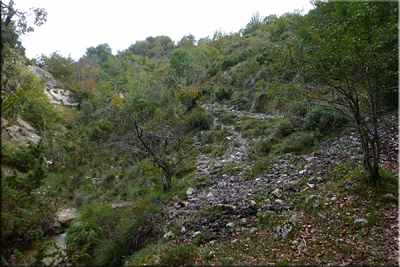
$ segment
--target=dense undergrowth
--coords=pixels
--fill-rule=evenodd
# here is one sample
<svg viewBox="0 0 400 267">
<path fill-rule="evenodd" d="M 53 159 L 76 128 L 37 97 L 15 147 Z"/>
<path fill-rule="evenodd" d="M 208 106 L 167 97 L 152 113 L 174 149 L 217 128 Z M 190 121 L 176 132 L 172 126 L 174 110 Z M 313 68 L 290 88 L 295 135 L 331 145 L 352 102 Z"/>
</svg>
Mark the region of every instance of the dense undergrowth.
<svg viewBox="0 0 400 267">
<path fill-rule="evenodd" d="M 5 67 L 15 70 L 1 75 L 8 89 L 2 105 L 2 115 L 10 124 L 2 126 L 2 264 L 10 266 L 15 258 L 24 263 L 39 264 L 46 255 L 44 248 L 33 259 L 27 260 L 19 251 L 35 240 L 42 245 L 46 243 L 43 233 L 48 233 L 54 211 L 69 200 L 78 206 L 79 214 L 69 225 L 65 251 L 56 250 L 62 263 L 101 266 L 172 265 L 291 265 L 339 263 L 344 258 L 346 263 L 367 264 L 393 263 L 383 251 L 370 251 L 367 246 L 385 247 L 384 239 L 375 240 L 370 236 L 379 235 L 393 215 L 389 210 L 398 203 L 384 195 L 389 193 L 397 196 L 398 179 L 388 172 L 381 170 L 381 179 L 373 186 L 367 185 L 364 170 L 352 163 L 335 166 L 318 197 L 322 205 L 313 208 L 315 201 L 306 201 L 311 194 L 310 189 L 288 197 L 285 201 L 292 203 L 292 209 L 304 223 L 292 226 L 296 229 L 286 240 L 278 239 L 273 231 L 288 219 L 286 214 L 267 213 L 248 223 L 257 231 L 248 231 L 236 242 L 213 239 L 211 233 L 203 233 L 192 243 L 181 240 L 179 229 L 167 229 L 162 207 L 175 199 L 186 199 L 188 188 L 207 188 L 210 176 L 197 176 L 196 158 L 204 154 L 216 163 L 229 151 L 243 146 L 240 140 L 246 140 L 245 158 L 241 164 L 227 163 L 222 166 L 221 175 L 243 174 L 249 182 L 267 173 L 287 155 L 318 154 L 318 149 L 329 141 L 353 131 L 351 119 L 338 108 L 320 106 L 321 102 L 310 99 L 285 88 L 286 84 L 295 83 L 311 89 L 316 85 L 289 71 L 273 69 L 270 64 L 279 63 L 281 52 L 289 44 L 297 48 L 301 42 L 295 30 L 316 19 L 316 12 L 305 15 L 294 13 L 262 18 L 255 14 L 242 32 L 228 34 L 217 30 L 212 36 L 196 41 L 190 34 L 175 45 L 168 36 L 149 37 L 114 55 L 107 43 L 88 48 L 84 56 L 75 62 L 56 53 L 29 60 L 16 53 L 5 61 Z M 28 65 L 34 63 L 43 68 L 74 93 L 78 106 L 54 109 L 44 95 L 45 83 L 29 71 Z M 28 121 L 42 137 L 40 142 L 21 146 L 8 138 L 5 128 L 15 123 L 18 117 Z M 172 175 L 172 188 L 165 190 L 166 171 L 144 147 L 145 141 L 155 152 L 160 146 L 165 167 L 172 167 L 179 151 L 189 150 Z M 397 113 L 396 88 L 378 99 L 388 108 L 379 115 Z M 362 211 L 368 211 L 367 225 L 354 225 L 352 218 Z M 141 147 L 137 145 L 139 135 L 131 135 L 137 124 L 143 131 Z M 385 86 L 391 87 L 394 66 L 389 65 Z M 324 238 L 316 240 L 302 238 L 313 234 Z M 259 195 L 257 202 L 266 201 L 271 196 Z M 297 185 L 299 190 L 311 181 L 303 180 Z M 164 236 L 170 230 L 176 235 L 172 240 Z M 211 211 L 203 210 L 196 216 L 209 216 Z M 298 245 L 303 241 L 307 248 L 299 252 Z M 279 89 L 271 81 L 276 78 L 281 82 Z M 256 112 L 267 117 L 255 117 Z M 342 201 L 332 202 L 332 197 Z M 114 203 L 124 204 L 115 208 Z"/>
</svg>

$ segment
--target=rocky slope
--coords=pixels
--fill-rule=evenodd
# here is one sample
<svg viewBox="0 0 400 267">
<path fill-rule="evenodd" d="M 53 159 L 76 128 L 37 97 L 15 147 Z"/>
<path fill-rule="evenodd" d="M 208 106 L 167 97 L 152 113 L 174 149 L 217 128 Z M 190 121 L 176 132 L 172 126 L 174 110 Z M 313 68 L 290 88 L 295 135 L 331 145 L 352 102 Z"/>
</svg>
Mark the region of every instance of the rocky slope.
<svg viewBox="0 0 400 267">
<path fill-rule="evenodd" d="M 269 214 L 286 216 L 289 220 L 275 228 L 275 236 L 285 239 L 290 233 L 303 226 L 305 220 L 309 220 L 300 212 L 295 211 L 296 204 L 302 196 L 306 196 L 305 203 L 311 203 L 316 210 L 318 206 L 334 205 L 342 207 L 350 204 L 352 197 L 345 194 L 341 196 L 330 193 L 332 183 L 330 173 L 338 166 L 345 164 L 361 165 L 361 145 L 358 137 L 354 131 L 327 142 L 313 153 L 305 155 L 286 154 L 278 160 L 272 160 L 264 163 L 268 165 L 268 170 L 254 179 L 248 179 L 243 173 L 252 167 L 252 163 L 246 159 L 247 140 L 241 137 L 240 132 L 235 131 L 235 127 L 222 124 L 222 128 L 228 129 L 232 136 L 240 145 L 227 150 L 223 156 L 216 158 L 200 153 L 197 160 L 197 175 L 202 182 L 200 188 L 188 188 L 186 198 L 173 197 L 175 201 L 165 206 L 163 210 L 167 224 L 166 229 L 180 229 L 180 233 L 172 230 L 165 234 L 164 238 L 186 243 L 198 242 L 207 245 L 227 243 L 234 243 L 241 239 L 245 233 L 254 233 L 257 229 L 257 222 Z M 381 118 L 379 130 L 382 140 L 381 166 L 395 175 L 398 173 L 398 121 L 396 116 L 386 116 Z M 395 260 L 398 247 L 397 232 L 391 232 L 384 235 L 390 247 L 385 256 Z M 367 223 L 368 211 L 362 209 L 356 214 L 347 214 L 344 220 L 356 225 Z M 240 111 L 214 104 L 205 108 L 213 111 L 220 109 L 242 116 L 246 115 Z M 234 163 L 239 170 L 231 174 L 221 172 L 224 165 Z M 293 240 L 293 249 L 303 251 L 305 244 L 301 237 Z M 326 223 L 325 227 L 335 226 L 339 223 L 337 218 L 332 217 Z M 352 181 L 341 185 L 346 190 L 350 190 L 356 186 Z M 390 221 L 390 227 L 396 227 L 398 220 L 394 215 Z M 245 114 L 258 119 L 263 119 L 266 114 Z M 391 194 L 387 194 L 382 197 L 395 201 L 398 197 Z M 395 215 L 398 211 L 397 205 L 393 205 L 389 213 Z M 321 211 L 318 215 L 322 220 L 329 216 Z"/>
</svg>

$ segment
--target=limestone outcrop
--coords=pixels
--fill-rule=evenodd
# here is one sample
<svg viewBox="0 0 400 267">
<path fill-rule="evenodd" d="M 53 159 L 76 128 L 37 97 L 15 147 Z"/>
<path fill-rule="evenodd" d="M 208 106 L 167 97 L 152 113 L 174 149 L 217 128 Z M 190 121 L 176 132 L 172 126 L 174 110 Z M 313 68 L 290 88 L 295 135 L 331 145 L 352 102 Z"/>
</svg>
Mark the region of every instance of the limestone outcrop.
<svg viewBox="0 0 400 267">
<path fill-rule="evenodd" d="M 28 123 L 20 118 L 16 118 L 18 119 L 13 123 L 11 123 L 7 120 L 3 118 L 1 118 L 1 123 L 2 129 L 3 129 L 8 133 L 1 139 L 5 138 L 9 138 L 14 141 L 16 141 L 21 144 L 25 144 L 28 140 L 34 142 L 34 143 L 38 143 L 41 138 L 38 134 L 36 129 L 35 129 Z"/>
<path fill-rule="evenodd" d="M 66 88 L 59 82 L 49 73 L 36 65 L 32 65 L 31 68 L 36 74 L 40 78 L 45 79 L 46 83 L 46 89 L 44 93 L 48 98 L 51 104 L 57 107 L 62 104 L 66 106 L 77 106 L 78 104 L 72 98 L 72 92 Z"/>
</svg>

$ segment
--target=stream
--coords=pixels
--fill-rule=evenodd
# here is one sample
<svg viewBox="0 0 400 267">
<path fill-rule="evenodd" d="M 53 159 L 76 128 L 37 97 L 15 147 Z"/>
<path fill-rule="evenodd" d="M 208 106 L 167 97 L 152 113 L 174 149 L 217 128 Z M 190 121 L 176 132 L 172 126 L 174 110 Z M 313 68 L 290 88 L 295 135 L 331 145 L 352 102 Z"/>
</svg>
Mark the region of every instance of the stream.
<svg viewBox="0 0 400 267">
<path fill-rule="evenodd" d="M 67 229 L 65 229 L 65 232 L 60 233 L 56 233 L 49 235 L 45 242 L 50 241 L 55 241 L 56 245 L 62 249 L 66 248 L 66 244 L 65 243 L 67 235 Z M 32 244 L 30 244 L 27 248 L 22 251 L 22 254 L 27 258 L 30 256 L 34 256 L 38 251 L 38 246 L 36 246 Z M 77 207 L 74 201 L 68 201 L 68 202 L 59 207 L 57 210 L 59 213 L 61 210 L 72 209 L 76 209 Z M 46 264 L 50 264 L 54 258 L 47 257 L 42 261 Z M 47 252 L 48 254 L 56 250 L 53 248 L 49 248 Z M 46 236 L 47 234 L 43 235 Z"/>
<path fill-rule="evenodd" d="M 67 247 L 65 245 L 65 240 L 67 236 L 67 230 L 66 232 L 59 234 L 52 235 L 48 237 L 45 241 L 45 242 L 50 241 L 55 241 L 56 245 L 62 249 Z M 22 252 L 25 257 L 28 258 L 29 256 L 33 256 L 37 253 L 38 249 L 38 246 L 30 245 L 27 249 Z M 53 258 L 48 257 L 43 260 L 44 263 L 48 265 L 49 264 L 52 262 Z M 50 253 L 54 251 L 56 249 L 52 248 L 49 248 L 47 252 Z"/>
</svg>

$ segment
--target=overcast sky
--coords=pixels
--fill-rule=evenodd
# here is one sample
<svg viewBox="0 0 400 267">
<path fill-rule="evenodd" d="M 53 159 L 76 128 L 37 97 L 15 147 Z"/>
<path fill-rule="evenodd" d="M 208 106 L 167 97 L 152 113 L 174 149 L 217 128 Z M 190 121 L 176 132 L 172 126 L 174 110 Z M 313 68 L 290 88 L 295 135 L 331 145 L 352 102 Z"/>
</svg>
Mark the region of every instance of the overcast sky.
<svg viewBox="0 0 400 267">
<path fill-rule="evenodd" d="M 16 8 L 22 11 L 27 11 L 31 7 L 45 8 L 48 13 L 48 21 L 39 28 L 35 27 L 35 31 L 21 37 L 28 59 L 41 54 L 49 55 L 55 51 L 59 51 L 65 58 L 69 55 L 77 61 L 85 52 L 86 48 L 103 43 L 108 43 L 112 49 L 114 55 L 119 50 L 126 49 L 138 40 L 143 40 L 149 36 L 167 35 L 174 41 L 179 41 L 184 35 L 193 34 L 197 39 L 211 35 L 216 30 L 220 29 L 226 32 L 236 32 L 245 27 L 250 20 L 253 13 L 258 11 L 262 17 L 272 14 L 280 15 L 284 13 L 303 9 L 305 14 L 313 7 L 308 0 L 242 0 L 238 1 L 212 0 L 191 1 L 177 0 L 154 0 L 150 1 L 144 0 L 95 0 L 14 0 Z"/>
</svg>

